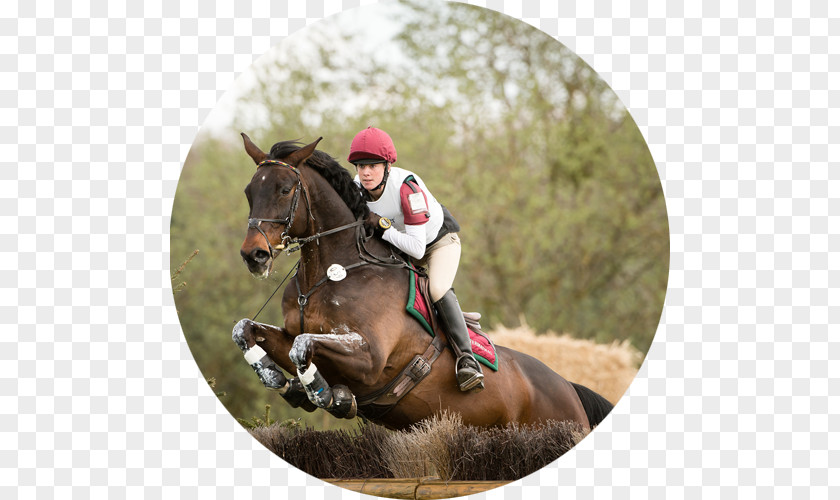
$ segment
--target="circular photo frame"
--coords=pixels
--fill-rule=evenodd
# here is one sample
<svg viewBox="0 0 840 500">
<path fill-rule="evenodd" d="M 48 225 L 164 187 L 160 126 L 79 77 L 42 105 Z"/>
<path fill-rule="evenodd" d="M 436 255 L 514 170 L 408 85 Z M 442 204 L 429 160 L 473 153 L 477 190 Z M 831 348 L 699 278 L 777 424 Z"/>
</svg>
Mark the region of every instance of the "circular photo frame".
<svg viewBox="0 0 840 500">
<path fill-rule="evenodd" d="M 669 226 L 661 182 L 647 146 L 632 117 L 598 74 L 565 46 L 530 25 L 488 9 L 455 3 L 385 3 L 344 11 L 295 33 L 255 62 L 212 111 L 186 158 L 174 202 L 170 232 L 175 301 L 184 334 L 200 370 L 230 413 L 264 446 L 307 474 L 363 493 L 399 497 L 401 489 L 426 488 L 435 499 L 474 493 L 515 481 L 553 462 L 598 427 L 631 384 L 653 340 L 664 304 L 670 260 Z M 363 149 L 382 163 L 356 162 L 357 140 L 369 130 L 385 131 L 395 155 Z M 400 242 L 418 229 L 427 237 L 425 250 L 413 257 Z M 395 182 L 394 220 L 376 194 Z M 359 178 L 379 166 L 389 174 L 372 190 Z M 472 383 L 459 380 L 462 363 L 472 365 Z M 432 252 L 446 264 L 429 262 Z"/>
</svg>

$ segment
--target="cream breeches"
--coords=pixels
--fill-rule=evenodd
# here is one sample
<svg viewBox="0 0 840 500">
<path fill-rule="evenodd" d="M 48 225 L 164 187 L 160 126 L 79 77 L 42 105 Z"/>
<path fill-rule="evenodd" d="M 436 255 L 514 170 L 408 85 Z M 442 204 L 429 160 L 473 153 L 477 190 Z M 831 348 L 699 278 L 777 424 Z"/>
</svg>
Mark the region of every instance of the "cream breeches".
<svg viewBox="0 0 840 500">
<path fill-rule="evenodd" d="M 448 233 L 428 249 L 423 258 L 415 263 L 419 266 L 427 268 L 430 284 L 430 292 L 432 300 L 437 303 L 452 286 L 459 266 L 461 251 L 461 242 L 457 233 Z"/>
</svg>

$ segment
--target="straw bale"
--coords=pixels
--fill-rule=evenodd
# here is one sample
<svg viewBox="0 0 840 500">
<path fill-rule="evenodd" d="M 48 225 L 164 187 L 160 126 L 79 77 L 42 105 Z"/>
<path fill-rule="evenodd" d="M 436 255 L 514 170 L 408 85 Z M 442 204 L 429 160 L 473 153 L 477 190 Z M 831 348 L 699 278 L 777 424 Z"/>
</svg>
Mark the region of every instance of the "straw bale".
<svg viewBox="0 0 840 500">
<path fill-rule="evenodd" d="M 614 404 L 621 398 L 638 372 L 643 355 L 627 341 L 616 341 L 610 344 L 598 344 L 588 340 L 575 338 L 566 334 L 560 335 L 553 332 L 537 335 L 523 320 L 523 324 L 516 328 L 498 327 L 487 333 L 494 343 L 531 355 L 543 362 L 566 379 L 585 386 L 597 392 Z"/>
</svg>

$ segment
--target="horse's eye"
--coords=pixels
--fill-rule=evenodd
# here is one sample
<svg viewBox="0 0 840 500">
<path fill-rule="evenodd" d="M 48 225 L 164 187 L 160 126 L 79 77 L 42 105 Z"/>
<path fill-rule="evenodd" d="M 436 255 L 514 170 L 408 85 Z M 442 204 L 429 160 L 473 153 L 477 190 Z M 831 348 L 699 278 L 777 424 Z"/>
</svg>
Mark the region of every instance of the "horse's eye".
<svg viewBox="0 0 840 500">
<path fill-rule="evenodd" d="M 281 191 L 281 195 L 284 196 L 288 195 L 291 191 L 291 188 L 283 188 Z"/>
</svg>

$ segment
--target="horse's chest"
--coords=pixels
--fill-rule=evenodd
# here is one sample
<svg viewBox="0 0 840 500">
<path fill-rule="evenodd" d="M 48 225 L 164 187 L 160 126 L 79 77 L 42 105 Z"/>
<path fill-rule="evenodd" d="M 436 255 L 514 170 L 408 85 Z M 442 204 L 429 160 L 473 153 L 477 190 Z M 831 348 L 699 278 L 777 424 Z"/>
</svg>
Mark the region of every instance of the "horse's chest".
<svg viewBox="0 0 840 500">
<path fill-rule="evenodd" d="M 352 322 L 355 313 L 352 300 L 325 289 L 323 292 L 314 294 L 306 300 L 299 300 L 295 297 L 284 301 L 284 312 L 285 328 L 291 333 L 331 333 L 337 329 L 347 327 L 348 322 Z M 303 321 L 303 329 L 300 328 Z"/>
</svg>

